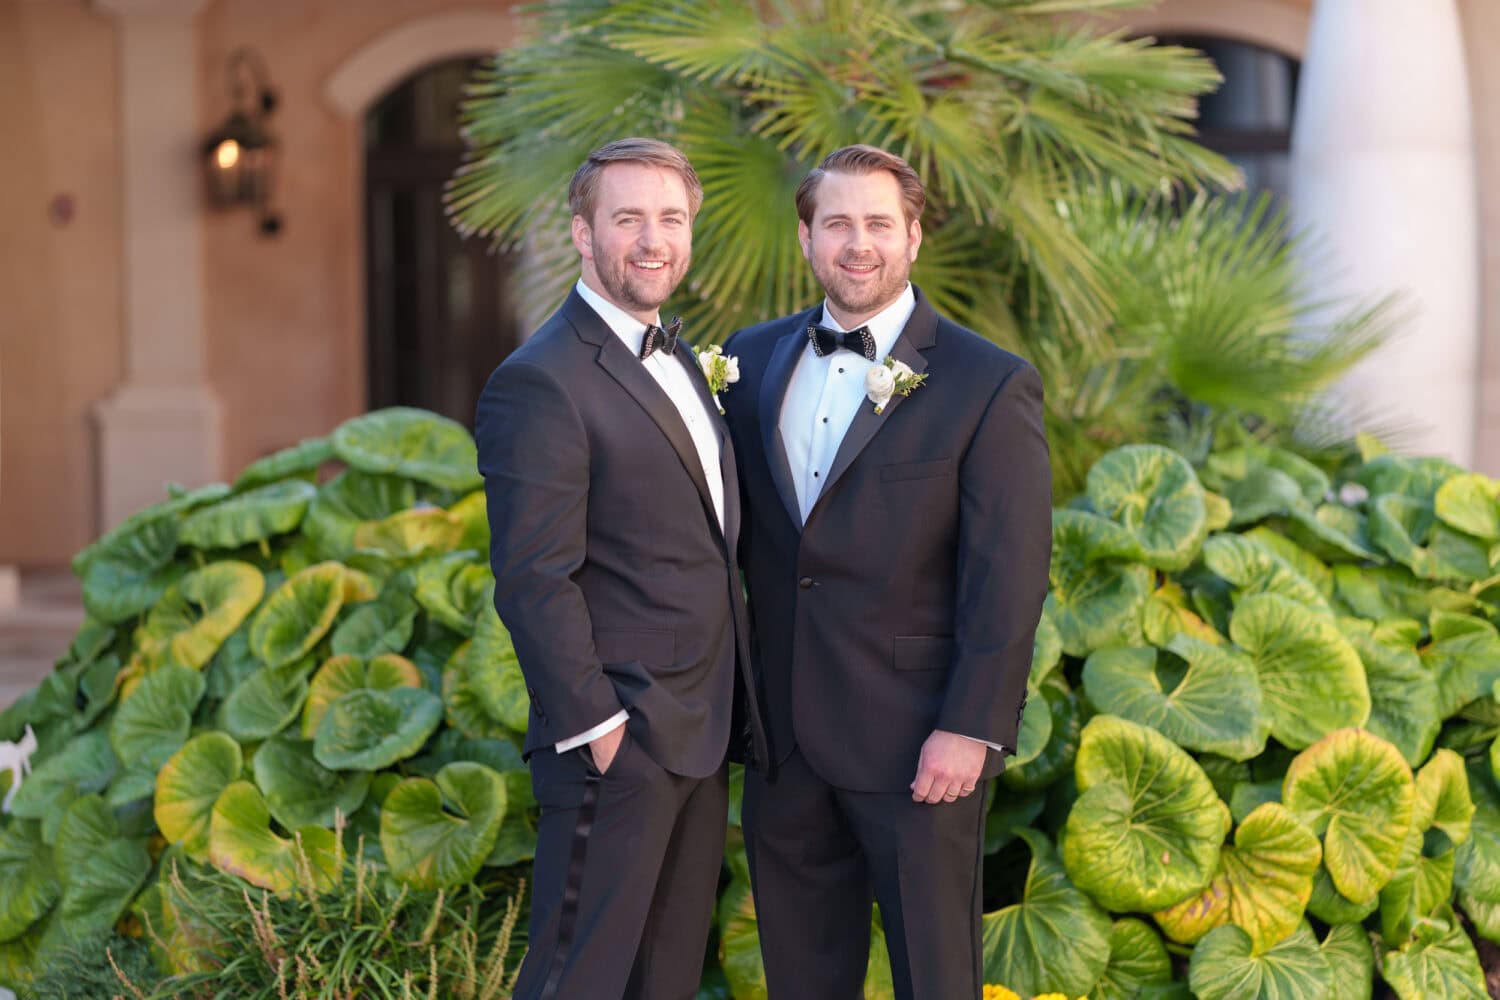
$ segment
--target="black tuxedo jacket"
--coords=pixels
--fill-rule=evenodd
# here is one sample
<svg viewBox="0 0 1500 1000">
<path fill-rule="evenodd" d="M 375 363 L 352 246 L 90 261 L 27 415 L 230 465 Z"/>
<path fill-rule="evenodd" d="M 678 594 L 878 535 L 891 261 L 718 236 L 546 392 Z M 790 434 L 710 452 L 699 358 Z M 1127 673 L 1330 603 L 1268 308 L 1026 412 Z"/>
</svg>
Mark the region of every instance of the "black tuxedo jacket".
<svg viewBox="0 0 1500 1000">
<path fill-rule="evenodd" d="M 908 397 L 894 396 L 878 416 L 865 400 L 848 429 L 805 525 L 801 525 L 792 476 L 778 427 L 782 403 L 795 366 L 807 346 L 806 327 L 821 317 L 821 307 L 739 331 L 726 344 L 726 353 L 738 356 L 742 379 L 722 394 L 741 467 L 746 518 L 739 545 L 747 576 L 755 658 L 773 759 L 780 762 L 797 746 L 826 781 L 856 791 L 904 791 L 916 774 L 921 743 L 937 728 L 1015 748 L 1036 627 L 1047 588 L 1051 540 L 1051 487 L 1039 375 L 1030 364 L 936 314 L 918 289 L 915 310 L 891 352 L 928 380 Z M 1004 762 L 991 751 L 985 776 L 997 774 Z"/>
<path fill-rule="evenodd" d="M 511 633 L 531 700 L 526 755 L 587 731 L 626 707 L 631 735 L 659 765 L 682 776 L 705 777 L 721 767 L 733 732 L 737 759 L 752 754 L 762 738 L 749 674 L 748 631 L 735 547 L 741 519 L 734 452 L 688 344 L 680 344 L 674 357 L 687 367 L 720 434 L 726 525 L 721 530 L 691 436 L 672 402 L 639 361 L 575 290 L 556 313 L 491 375 L 477 406 L 478 467 L 485 480 L 497 611 Z"/>
</svg>

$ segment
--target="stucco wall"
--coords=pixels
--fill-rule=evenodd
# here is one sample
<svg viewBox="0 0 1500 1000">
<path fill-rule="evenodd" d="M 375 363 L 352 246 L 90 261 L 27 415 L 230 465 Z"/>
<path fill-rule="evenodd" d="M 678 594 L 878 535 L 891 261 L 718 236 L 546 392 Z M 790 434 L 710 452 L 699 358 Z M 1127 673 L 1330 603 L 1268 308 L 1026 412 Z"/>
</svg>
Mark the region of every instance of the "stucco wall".
<svg viewBox="0 0 1500 1000">
<path fill-rule="evenodd" d="M 57 564 L 93 535 L 97 492 L 90 407 L 122 377 L 121 210 L 114 31 L 108 17 L 92 12 L 82 0 L 0 0 L 0 203 L 6 207 L 0 230 L 0 525 L 0 563 Z M 60 194 L 71 197 L 76 211 L 64 226 L 49 220 L 49 203 Z"/>
<path fill-rule="evenodd" d="M 284 232 L 274 239 L 259 238 L 245 212 L 209 216 L 205 223 L 205 295 L 209 378 L 224 403 L 225 463 L 231 472 L 263 454 L 324 431 L 363 410 L 365 397 L 361 117 L 347 117 L 329 103 L 324 86 L 353 55 L 400 25 L 451 10 L 504 11 L 508 4 L 425 0 L 217 0 L 199 16 L 204 132 L 214 127 L 228 111 L 222 69 L 235 46 L 250 44 L 263 54 L 281 101 L 273 125 L 283 147 L 276 206 L 284 219 Z"/>
</svg>

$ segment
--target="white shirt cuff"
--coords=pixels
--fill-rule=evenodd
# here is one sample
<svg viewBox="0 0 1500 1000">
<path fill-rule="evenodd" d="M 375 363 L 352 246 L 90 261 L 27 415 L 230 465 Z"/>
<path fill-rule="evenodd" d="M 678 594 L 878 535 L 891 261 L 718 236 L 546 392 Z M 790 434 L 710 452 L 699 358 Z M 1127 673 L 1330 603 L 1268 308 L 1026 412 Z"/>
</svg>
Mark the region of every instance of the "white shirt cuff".
<svg viewBox="0 0 1500 1000">
<path fill-rule="evenodd" d="M 626 722 L 629 718 L 628 711 L 622 709 L 618 713 L 602 723 L 581 734 L 559 742 L 555 744 L 556 753 L 561 754 L 591 742 L 596 739 L 605 735 Z"/>
<path fill-rule="evenodd" d="M 1006 754 L 1006 749 L 1003 745 L 972 737 L 967 736 L 963 734 L 955 734 L 965 739 L 981 743 L 995 750 L 1002 755 Z"/>
</svg>

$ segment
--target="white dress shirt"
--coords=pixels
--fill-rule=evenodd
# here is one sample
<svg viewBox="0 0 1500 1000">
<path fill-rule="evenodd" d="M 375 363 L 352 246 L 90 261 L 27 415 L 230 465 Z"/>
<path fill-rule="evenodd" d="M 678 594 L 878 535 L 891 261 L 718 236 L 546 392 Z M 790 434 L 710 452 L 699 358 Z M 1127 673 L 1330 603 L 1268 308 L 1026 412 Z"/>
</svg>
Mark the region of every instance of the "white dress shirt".
<svg viewBox="0 0 1500 1000">
<path fill-rule="evenodd" d="M 888 356 L 915 308 L 914 294 L 909 284 L 899 298 L 866 323 L 875 341 L 876 358 L 873 362 L 852 351 L 840 349 L 818 358 L 810 342 L 804 346 L 788 387 L 779 418 L 779 428 L 791 470 L 803 523 L 818 499 L 838 449 L 861 404 L 866 404 L 865 373 Z M 825 304 L 820 325 L 844 332 Z"/>
<path fill-rule="evenodd" d="M 826 483 L 826 477 L 846 433 L 861 405 L 873 405 L 866 397 L 865 378 L 867 371 L 888 357 L 915 309 L 914 292 L 909 284 L 900 297 L 866 323 L 877 348 L 874 362 L 844 348 L 818 358 L 810 342 L 804 347 L 784 397 L 778 425 L 791 470 L 803 524 Z M 846 332 L 832 316 L 826 302 L 819 325 L 841 332 Z M 971 737 L 963 737 L 1004 752 L 999 745 Z"/>
<path fill-rule="evenodd" d="M 678 357 L 657 350 L 641 364 L 670 399 L 690 434 L 707 482 L 711 500 L 722 531 L 725 526 L 724 507 L 724 484 L 720 461 L 720 441 L 713 419 L 701 401 L 691 373 Z M 647 326 L 598 294 L 580 279 L 575 286 L 577 292 L 621 340 L 634 357 L 639 357 Z M 564 753 L 609 733 L 628 719 L 628 711 L 622 710 L 589 731 L 555 743 L 557 752 Z M 688 350 L 685 344 L 678 350 Z"/>
</svg>

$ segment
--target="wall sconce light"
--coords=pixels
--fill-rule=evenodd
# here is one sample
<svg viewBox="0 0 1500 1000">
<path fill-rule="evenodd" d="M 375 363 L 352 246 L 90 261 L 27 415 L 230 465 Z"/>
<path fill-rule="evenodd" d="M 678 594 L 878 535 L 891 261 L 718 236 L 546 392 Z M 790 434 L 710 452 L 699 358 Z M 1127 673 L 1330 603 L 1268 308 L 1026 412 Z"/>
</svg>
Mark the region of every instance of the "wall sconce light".
<svg viewBox="0 0 1500 1000">
<path fill-rule="evenodd" d="M 265 65 L 258 52 L 249 48 L 238 48 L 229 57 L 227 78 L 232 110 L 226 121 L 208 137 L 203 146 L 208 198 L 218 208 L 252 205 L 258 213 L 260 231 L 267 236 L 280 232 L 281 219 L 269 206 L 277 159 L 277 144 L 266 128 L 266 122 L 277 106 L 277 96 L 269 85 Z"/>
</svg>

